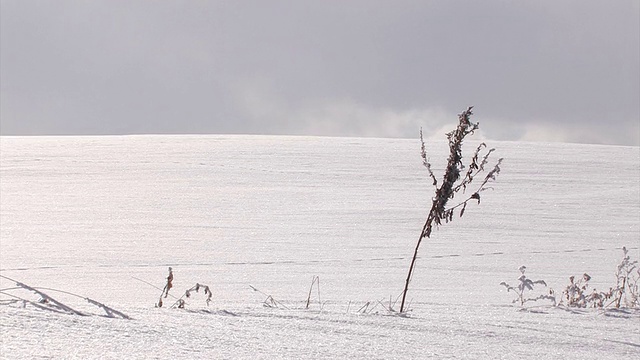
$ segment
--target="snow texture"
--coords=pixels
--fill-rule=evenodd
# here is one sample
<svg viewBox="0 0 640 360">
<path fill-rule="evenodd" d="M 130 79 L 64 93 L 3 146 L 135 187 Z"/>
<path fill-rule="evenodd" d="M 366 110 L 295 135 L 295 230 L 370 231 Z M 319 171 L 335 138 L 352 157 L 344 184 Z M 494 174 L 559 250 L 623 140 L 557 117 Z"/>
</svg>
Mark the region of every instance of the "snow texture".
<svg viewBox="0 0 640 360">
<path fill-rule="evenodd" d="M 60 314 L 17 302 L 0 306 L 1 359 L 79 358 L 83 359 L 216 358 L 287 359 L 395 359 L 423 358 L 456 359 L 640 358 L 640 312 L 632 310 L 565 309 L 540 301 L 519 307 L 500 282 L 517 283 L 520 265 L 527 266 L 527 275 L 561 292 L 571 275 L 591 274 L 590 286 L 604 290 L 615 284 L 615 271 L 625 245 L 634 260 L 640 256 L 640 149 L 635 147 L 509 142 L 490 142 L 495 158 L 505 157 L 500 175 L 479 204 L 469 204 L 464 217 L 439 227 L 423 244 L 408 295 L 410 312 L 405 318 L 385 310 L 401 293 L 412 252 L 430 206 L 433 190 L 428 173 L 421 163 L 419 140 L 385 139 L 253 136 L 121 136 L 113 137 L 0 137 L 0 274 L 37 288 L 57 289 L 82 295 L 130 316 L 131 320 L 108 317 L 98 306 L 67 294 L 41 290 L 51 297 L 89 316 Z M 171 296 L 162 308 L 155 307 L 171 265 L 174 275 L 172 296 L 179 297 L 196 283 L 209 285 L 214 296 L 209 307 L 203 294 L 192 293 L 183 309 L 170 309 Z M 426 143 L 435 176 L 441 176 L 448 151 L 445 141 Z M 23 289 L 6 291 L 37 301 L 38 296 Z M 14 288 L 16 284 L 1 278 L 0 289 Z M 469 141 L 465 146 L 470 156 L 479 143 Z M 273 307 L 264 306 L 268 296 L 277 301 Z"/>
</svg>

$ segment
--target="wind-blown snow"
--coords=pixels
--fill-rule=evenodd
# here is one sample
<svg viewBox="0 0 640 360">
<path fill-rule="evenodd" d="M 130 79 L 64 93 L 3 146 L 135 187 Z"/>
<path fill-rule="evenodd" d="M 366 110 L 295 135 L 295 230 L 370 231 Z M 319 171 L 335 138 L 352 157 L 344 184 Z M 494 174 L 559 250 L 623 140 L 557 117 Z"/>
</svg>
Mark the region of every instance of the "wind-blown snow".
<svg viewBox="0 0 640 360">
<path fill-rule="evenodd" d="M 640 148 L 634 147 L 506 142 L 488 142 L 505 161 L 492 191 L 485 191 L 480 205 L 469 204 L 464 217 L 438 228 L 423 244 L 409 294 L 411 311 L 408 317 L 392 316 L 384 308 L 401 293 L 415 243 L 427 214 L 433 192 L 426 170 L 421 164 L 419 140 L 254 136 L 126 136 L 118 137 L 0 137 L 0 274 L 33 286 L 64 290 L 95 299 L 131 316 L 133 320 L 65 315 L 17 305 L 0 306 L 1 358 L 363 358 L 632 358 L 640 356 L 640 313 L 633 311 L 568 310 L 537 302 L 524 311 L 510 303 L 514 296 L 498 283 L 515 283 L 523 264 L 530 279 L 542 279 L 559 293 L 572 275 L 590 274 L 592 286 L 604 291 L 615 284 L 614 273 L 625 245 L 635 260 L 640 253 Z M 211 286 L 213 303 L 208 308 L 201 293 L 188 300 L 187 310 L 153 308 L 161 291 L 149 285 L 163 286 L 170 265 L 175 276 L 172 294 L 178 296 L 197 282 Z M 448 149 L 444 141 L 426 144 L 436 176 L 442 174 Z M 314 287 L 310 309 L 304 310 L 313 275 L 320 278 L 321 311 Z M 52 292 L 48 294 L 84 310 L 91 306 L 81 300 Z M 265 295 L 251 289 L 250 284 L 288 307 L 264 308 Z M 358 312 L 368 301 L 374 310 L 366 314 Z M 1 289 L 15 286 L 2 278 Z M 36 300 L 31 294 L 11 291 Z M 471 152 L 477 143 L 465 144 Z"/>
</svg>

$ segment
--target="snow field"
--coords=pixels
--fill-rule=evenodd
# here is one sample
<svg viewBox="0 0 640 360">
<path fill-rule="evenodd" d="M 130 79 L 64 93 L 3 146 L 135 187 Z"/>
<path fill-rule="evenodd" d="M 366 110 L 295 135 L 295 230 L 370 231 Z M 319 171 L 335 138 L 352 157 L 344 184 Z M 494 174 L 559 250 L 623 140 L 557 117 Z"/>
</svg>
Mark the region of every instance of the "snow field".
<svg viewBox="0 0 640 360">
<path fill-rule="evenodd" d="M 636 260 L 640 252 L 640 150 L 636 147 L 504 142 L 487 142 L 505 160 L 493 191 L 484 192 L 480 205 L 469 204 L 463 217 L 438 229 L 423 244 L 409 295 L 412 311 L 408 318 L 389 315 L 380 304 L 396 298 L 402 290 L 411 255 L 434 193 L 419 155 L 419 140 L 252 136 L 125 136 L 121 137 L 0 137 L 0 273 L 28 284 L 68 291 L 98 300 L 135 318 L 130 321 L 93 316 L 83 317 L 56 314 L 28 307 L 1 306 L 1 358 L 274 358 L 576 358 L 588 356 L 619 359 L 640 356 L 640 317 L 635 311 L 568 311 L 536 302 L 525 312 L 511 305 L 512 296 L 498 283 L 515 283 L 520 265 L 526 265 L 529 278 L 543 279 L 559 293 L 570 275 L 591 274 L 594 287 L 604 290 L 615 283 L 614 273 L 625 245 Z M 202 294 L 194 294 L 185 311 L 152 307 L 161 292 L 143 281 L 162 287 L 170 265 L 175 275 L 173 294 L 177 296 L 197 282 L 211 286 L 214 303 L 206 308 Z M 443 172 L 447 148 L 445 142 L 430 142 L 426 146 L 437 176 Z M 316 302 L 303 311 L 312 277 L 319 276 L 322 312 Z M 263 308 L 264 295 L 251 290 L 249 284 L 280 301 L 289 308 Z M 370 314 L 357 313 L 368 302 L 378 307 Z M 68 299 L 70 305 L 91 309 L 79 299 Z M 13 286 L 9 281 L 1 280 L 2 289 Z M 478 143 L 468 142 L 467 151 L 472 151 Z"/>
</svg>

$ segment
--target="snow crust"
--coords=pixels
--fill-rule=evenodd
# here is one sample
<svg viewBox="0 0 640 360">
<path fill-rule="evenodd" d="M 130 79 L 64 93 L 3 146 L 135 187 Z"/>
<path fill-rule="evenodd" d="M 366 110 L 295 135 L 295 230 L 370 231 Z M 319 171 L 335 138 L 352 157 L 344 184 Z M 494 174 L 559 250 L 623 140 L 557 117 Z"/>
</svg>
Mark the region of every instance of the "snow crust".
<svg viewBox="0 0 640 360">
<path fill-rule="evenodd" d="M 481 205 L 469 204 L 463 217 L 437 229 L 423 244 L 409 294 L 411 312 L 404 318 L 385 310 L 401 293 L 415 243 L 427 214 L 433 192 L 426 170 L 421 165 L 419 140 L 393 139 L 213 135 L 203 136 L 0 137 L 0 274 L 33 286 L 64 290 L 95 299 L 132 317 L 133 321 L 96 316 L 73 316 L 13 305 L 0 306 L 0 358 L 146 359 L 151 358 L 352 358 L 361 359 L 384 358 L 532 358 L 637 358 L 640 354 L 640 314 L 636 311 L 567 310 L 539 302 L 522 309 L 510 303 L 514 296 L 498 283 L 517 281 L 520 265 L 527 265 L 527 277 L 542 279 L 559 293 L 568 282 L 568 276 L 589 273 L 592 286 L 604 290 L 615 284 L 614 273 L 625 245 L 634 259 L 640 256 L 640 147 L 510 142 L 488 142 L 505 161 L 492 191 L 484 192 Z M 153 307 L 161 291 L 144 282 L 163 287 L 169 265 L 174 269 L 173 295 L 179 296 L 197 282 L 211 286 L 213 301 L 208 308 L 201 293 L 188 300 L 186 310 Z M 442 174 L 448 149 L 445 142 L 426 143 L 436 177 Z M 85 301 L 51 292 L 54 297 L 83 310 L 91 308 Z M 314 288 L 309 309 L 304 310 L 313 276 L 320 277 L 320 305 Z M 284 305 L 277 309 L 262 306 L 266 293 Z M 7 289 L 15 285 L 2 278 L 0 288 Z M 466 150 L 473 151 L 478 144 L 470 140 Z"/>
</svg>

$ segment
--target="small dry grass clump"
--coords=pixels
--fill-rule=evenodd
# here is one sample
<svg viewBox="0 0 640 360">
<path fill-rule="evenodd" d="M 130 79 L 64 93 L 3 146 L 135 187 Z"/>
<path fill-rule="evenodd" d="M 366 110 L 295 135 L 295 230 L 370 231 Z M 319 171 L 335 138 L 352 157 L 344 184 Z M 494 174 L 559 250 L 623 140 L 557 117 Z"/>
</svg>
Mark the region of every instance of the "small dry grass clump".
<svg viewBox="0 0 640 360">
<path fill-rule="evenodd" d="M 565 305 L 569 307 L 585 308 L 590 305 L 593 307 L 604 307 L 604 301 L 610 298 L 612 294 L 602 293 L 598 293 L 595 288 L 590 294 L 589 291 L 589 281 L 592 278 L 586 273 L 576 281 L 575 276 L 570 276 L 569 283 L 562 293 L 562 299 L 560 303 L 561 305 Z"/>
<path fill-rule="evenodd" d="M 623 247 L 623 258 L 618 266 L 615 274 L 616 278 L 616 285 L 605 292 L 599 292 L 595 288 L 589 291 L 589 281 L 591 278 L 586 272 L 581 279 L 575 280 L 574 276 L 569 277 L 569 282 L 562 294 L 561 304 L 570 307 L 584 308 L 588 307 L 599 308 L 635 308 L 640 307 L 639 296 L 640 267 L 638 267 L 638 261 L 632 260 L 626 247 Z"/>
<path fill-rule="evenodd" d="M 623 247 L 623 257 L 616 271 L 616 285 L 603 292 L 591 287 L 589 281 L 593 278 L 585 272 L 579 279 L 574 276 L 569 276 L 569 283 L 562 292 L 560 301 L 557 305 L 573 308 L 599 308 L 603 309 L 612 308 L 640 308 L 640 293 L 639 289 L 640 277 L 640 268 L 637 260 L 631 260 L 627 248 Z M 520 283 L 516 287 L 503 282 L 499 284 L 506 287 L 508 292 L 513 290 L 518 296 L 511 302 L 518 303 L 523 307 L 526 302 L 544 299 L 549 299 L 556 305 L 556 294 L 551 288 L 548 294 L 535 297 L 525 297 L 526 293 L 532 291 L 535 285 L 548 286 L 543 280 L 532 281 L 526 277 L 525 272 L 526 266 L 520 267 L 521 275 L 518 279 Z"/>
<path fill-rule="evenodd" d="M 543 280 L 532 280 L 527 277 L 525 273 L 526 270 L 526 266 L 521 266 L 518 270 L 522 273 L 518 279 L 519 283 L 517 286 L 512 286 L 505 282 L 501 282 L 500 285 L 504 286 L 507 290 L 507 292 L 514 291 L 517 297 L 511 303 L 519 303 L 521 307 L 528 302 L 541 300 L 545 299 L 553 301 L 555 305 L 555 298 L 553 290 L 549 290 L 549 294 L 543 294 L 532 297 L 528 294 L 534 290 L 535 285 L 542 285 L 547 288 L 547 283 Z"/>
<path fill-rule="evenodd" d="M 195 285 L 185 291 L 183 295 L 174 302 L 170 307 L 171 308 L 178 307 L 176 308 L 184 309 L 187 304 L 185 298 L 190 299 L 193 292 L 199 293 L 201 288 L 206 297 L 205 300 L 207 306 L 209 306 L 212 300 L 212 293 L 209 286 L 204 284 L 196 283 Z M 174 277 L 173 272 L 171 267 L 169 267 L 169 274 L 166 279 L 166 283 L 163 289 L 156 307 L 163 307 L 163 298 L 170 296 L 169 292 L 172 287 L 173 289 L 173 281 Z"/>
<path fill-rule="evenodd" d="M 263 305 L 264 307 L 275 308 L 279 308 L 290 309 L 281 302 L 277 300 L 271 295 L 266 293 L 251 285 L 248 286 L 254 291 L 266 297 L 263 301 Z"/>
<path fill-rule="evenodd" d="M 206 297 L 205 301 L 207 306 L 209 306 L 211 301 L 212 296 L 212 292 L 210 290 L 209 286 L 196 283 L 194 286 L 189 289 L 185 291 L 183 297 L 190 298 L 191 296 L 191 292 L 194 292 L 199 293 L 200 289 L 203 289 L 203 291 Z M 177 302 L 177 307 L 182 309 L 185 308 L 186 302 L 181 297 Z"/>
</svg>

